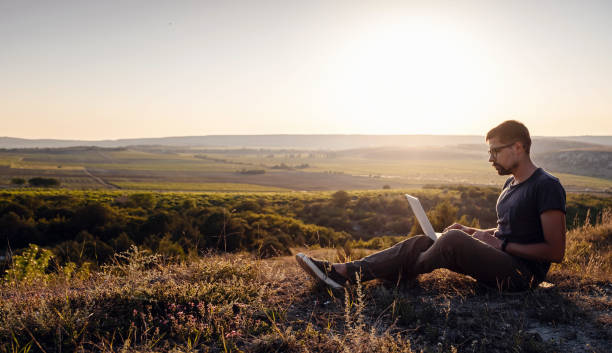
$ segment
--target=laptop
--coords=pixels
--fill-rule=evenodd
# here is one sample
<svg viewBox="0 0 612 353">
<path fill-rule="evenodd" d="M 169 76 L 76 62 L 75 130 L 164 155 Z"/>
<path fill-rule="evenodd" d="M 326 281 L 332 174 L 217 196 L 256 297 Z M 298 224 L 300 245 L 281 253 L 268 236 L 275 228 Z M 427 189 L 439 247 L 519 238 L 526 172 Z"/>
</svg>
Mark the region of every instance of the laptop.
<svg viewBox="0 0 612 353">
<path fill-rule="evenodd" d="M 408 194 L 405 194 L 406 197 L 420 225 L 424 233 L 433 240 L 436 241 L 442 234 L 435 232 L 421 204 L 418 198 L 415 197 Z"/>
</svg>

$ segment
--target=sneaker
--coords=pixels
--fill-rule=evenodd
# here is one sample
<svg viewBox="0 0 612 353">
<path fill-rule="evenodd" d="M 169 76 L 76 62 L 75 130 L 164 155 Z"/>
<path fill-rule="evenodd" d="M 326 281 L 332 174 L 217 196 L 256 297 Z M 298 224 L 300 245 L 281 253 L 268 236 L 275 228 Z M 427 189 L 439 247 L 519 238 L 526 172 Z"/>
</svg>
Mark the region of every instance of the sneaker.
<svg viewBox="0 0 612 353">
<path fill-rule="evenodd" d="M 323 260 L 314 259 L 302 253 L 297 253 L 296 258 L 298 263 L 309 275 L 317 280 L 322 282 L 334 289 L 341 289 L 347 280 L 347 279 L 335 271 L 335 270 L 330 262 Z"/>
</svg>

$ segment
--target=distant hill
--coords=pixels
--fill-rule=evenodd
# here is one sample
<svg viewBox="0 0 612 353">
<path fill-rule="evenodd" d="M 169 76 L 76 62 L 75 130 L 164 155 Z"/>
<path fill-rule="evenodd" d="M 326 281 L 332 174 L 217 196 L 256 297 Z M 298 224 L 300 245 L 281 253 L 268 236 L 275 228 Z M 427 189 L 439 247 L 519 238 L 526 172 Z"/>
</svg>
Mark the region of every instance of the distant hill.
<svg viewBox="0 0 612 353">
<path fill-rule="evenodd" d="M 608 179 L 612 179 L 612 147 L 602 147 L 600 148 L 592 148 L 565 150 L 544 153 L 535 155 L 533 160 L 537 163 L 552 171 L 588 176 L 599 177 Z"/>
<path fill-rule="evenodd" d="M 603 145 L 612 146 L 612 136 L 570 136 L 566 137 L 560 137 L 560 139 L 583 142 L 588 143 L 595 144 L 599 144 Z"/>
<path fill-rule="evenodd" d="M 52 148 L 82 146 L 113 147 L 144 146 L 156 145 L 161 146 L 187 147 L 278 148 L 317 149 L 340 150 L 345 149 L 390 146 L 406 147 L 415 146 L 442 146 L 452 144 L 477 143 L 484 141 L 482 136 L 453 136 L 431 135 L 212 135 L 210 136 L 196 136 L 130 139 L 89 141 L 69 140 L 34 140 L 4 137 L 0 137 L 0 148 Z"/>
<path fill-rule="evenodd" d="M 281 148 L 338 150 L 381 147 L 428 147 L 435 146 L 440 147 L 462 145 L 484 145 L 484 137 L 475 135 L 211 135 L 209 136 L 195 136 L 131 139 L 87 141 L 83 140 L 25 139 L 6 137 L 0 137 L 0 148 L 10 149 L 15 148 L 62 148 L 78 146 L 92 146 L 109 148 L 150 145 L 184 147 Z M 612 136 L 578 136 L 576 137 L 534 137 L 534 140 L 546 141 L 547 145 L 556 144 L 556 147 L 548 150 L 564 148 L 586 147 L 597 145 L 612 146 Z"/>
</svg>

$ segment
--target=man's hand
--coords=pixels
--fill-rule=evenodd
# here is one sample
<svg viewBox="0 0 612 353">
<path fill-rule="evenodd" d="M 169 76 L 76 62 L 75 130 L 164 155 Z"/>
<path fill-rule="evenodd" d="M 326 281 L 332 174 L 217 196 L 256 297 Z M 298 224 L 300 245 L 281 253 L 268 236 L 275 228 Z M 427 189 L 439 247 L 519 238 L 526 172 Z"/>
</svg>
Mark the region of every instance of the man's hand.
<svg viewBox="0 0 612 353">
<path fill-rule="evenodd" d="M 446 232 L 453 229 L 457 229 L 462 231 L 468 234 L 473 234 L 476 230 L 473 228 L 468 227 L 460 224 L 459 223 L 455 223 L 450 226 L 446 228 L 445 228 L 443 232 Z"/>
<path fill-rule="evenodd" d="M 492 235 L 488 232 L 484 231 L 475 231 L 472 236 L 477 239 L 497 249 L 501 250 L 501 246 L 503 242 L 502 240 Z"/>
</svg>

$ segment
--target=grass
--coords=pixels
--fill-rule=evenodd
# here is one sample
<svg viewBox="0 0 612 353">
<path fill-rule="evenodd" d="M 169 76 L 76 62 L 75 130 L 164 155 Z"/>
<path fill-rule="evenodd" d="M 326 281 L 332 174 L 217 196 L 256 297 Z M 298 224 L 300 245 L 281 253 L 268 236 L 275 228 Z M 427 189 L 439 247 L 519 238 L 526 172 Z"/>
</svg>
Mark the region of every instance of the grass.
<svg viewBox="0 0 612 353">
<path fill-rule="evenodd" d="M 58 274 L 49 282 L 40 282 L 37 287 L 16 284 L 2 286 L 0 293 L 3 299 L 0 305 L 0 351 L 23 351 L 33 348 L 46 352 L 59 351 L 201 351 L 225 352 L 242 350 L 258 352 L 281 351 L 308 351 L 314 342 L 321 351 L 339 351 L 343 349 L 357 352 L 374 351 L 411 351 L 402 337 L 368 335 L 363 326 L 350 323 L 342 327 L 343 333 L 330 335 L 313 324 L 306 324 L 303 330 L 295 330 L 287 325 L 289 318 L 285 301 L 287 293 L 296 289 L 295 283 L 287 283 L 286 273 L 273 264 L 259 261 L 245 255 L 207 255 L 200 259 L 181 264 L 166 263 L 158 256 L 144 253 L 133 247 L 129 252 L 117 256 L 115 262 L 85 280 L 67 280 Z M 356 315 L 358 323 L 360 312 L 348 313 L 348 317 Z M 384 349 L 366 350 L 368 346 Z"/>
<path fill-rule="evenodd" d="M 604 281 L 609 280 L 612 273 L 612 209 L 609 208 L 602 211 L 597 217 L 597 222 L 591 223 L 590 218 L 590 214 L 587 214 L 586 220 L 582 226 L 575 228 L 568 232 L 566 243 L 566 259 L 562 264 L 553 264 L 553 269 L 563 273 L 568 273 L 588 279 Z"/>
<path fill-rule="evenodd" d="M 0 288 L 0 352 L 126 351 L 231 352 L 566 352 L 582 351 L 605 352 L 612 337 L 612 246 L 612 210 L 607 209 L 599 217 L 596 223 L 584 225 L 568 233 L 566 258 L 562 264 L 553 266 L 548 279 L 555 286 L 516 296 L 507 296 L 479 286 L 473 279 L 445 270 L 437 270 L 408 283 L 397 284 L 374 281 L 349 287 L 343 292 L 334 292 L 313 282 L 299 268 L 292 257 L 280 257 L 264 260 L 243 254 L 205 254 L 180 263 L 133 248 L 117 257 L 100 271 L 81 278 L 67 277 L 60 271 L 48 274 L 45 280 L 33 284 L 5 282 Z M 345 249 L 310 249 L 310 254 L 336 261 L 339 256 L 357 258 L 373 250 Z"/>
</svg>

